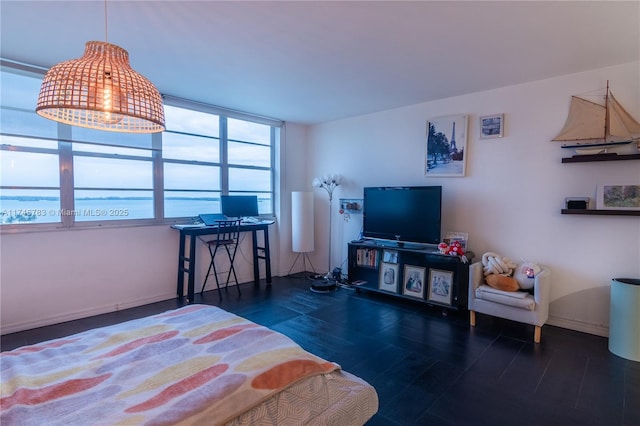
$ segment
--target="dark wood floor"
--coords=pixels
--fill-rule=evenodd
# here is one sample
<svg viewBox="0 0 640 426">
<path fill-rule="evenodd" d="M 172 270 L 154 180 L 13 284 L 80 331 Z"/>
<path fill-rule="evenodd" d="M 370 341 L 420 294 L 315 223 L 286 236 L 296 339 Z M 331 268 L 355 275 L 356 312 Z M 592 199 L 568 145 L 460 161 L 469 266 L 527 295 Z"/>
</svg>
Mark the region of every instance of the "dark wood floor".
<svg viewBox="0 0 640 426">
<path fill-rule="evenodd" d="M 236 288 L 230 288 L 221 303 L 215 290 L 196 297 L 196 302 L 216 305 L 289 336 L 307 350 L 329 360 L 337 362 L 346 370 L 365 379 L 377 389 L 380 402 L 379 412 L 368 425 L 564 425 L 640 425 L 640 364 L 617 357 L 608 351 L 607 339 L 550 326 L 543 326 L 542 341 L 538 346 L 532 342 L 533 327 L 478 314 L 476 328 L 469 328 L 467 312 L 442 314 L 441 310 L 416 303 L 343 288 L 328 294 L 312 293 L 305 278 L 275 278 L 272 288 L 257 288 L 250 284 L 241 284 L 242 296 L 238 298 Z M 5 350 L 164 311 L 182 305 L 176 299 L 136 308 L 3 336 L 1 343 Z"/>
</svg>

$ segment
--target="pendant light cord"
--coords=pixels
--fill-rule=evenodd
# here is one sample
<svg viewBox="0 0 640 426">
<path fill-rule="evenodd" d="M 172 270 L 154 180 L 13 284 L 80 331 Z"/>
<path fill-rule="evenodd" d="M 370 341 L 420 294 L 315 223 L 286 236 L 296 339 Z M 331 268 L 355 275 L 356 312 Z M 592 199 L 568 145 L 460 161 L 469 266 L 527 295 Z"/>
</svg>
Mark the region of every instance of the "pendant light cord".
<svg viewBox="0 0 640 426">
<path fill-rule="evenodd" d="M 105 27 L 105 42 L 108 42 L 108 26 L 107 7 L 107 0 L 105 0 L 104 3 L 104 9 Z"/>
</svg>

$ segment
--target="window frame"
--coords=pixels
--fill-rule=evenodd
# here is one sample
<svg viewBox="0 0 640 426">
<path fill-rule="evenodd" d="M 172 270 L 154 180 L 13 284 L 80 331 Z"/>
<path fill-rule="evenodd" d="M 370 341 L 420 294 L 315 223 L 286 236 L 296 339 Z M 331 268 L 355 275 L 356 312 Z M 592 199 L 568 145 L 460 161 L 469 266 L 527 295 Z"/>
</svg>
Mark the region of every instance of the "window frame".
<svg viewBox="0 0 640 426">
<path fill-rule="evenodd" d="M 110 159 L 125 159 L 151 162 L 152 172 L 153 218 L 76 221 L 73 215 L 62 215 L 60 221 L 41 223 L 0 224 L 0 233 L 31 231 L 60 230 L 168 224 L 184 222 L 190 217 L 164 217 L 165 192 L 164 163 L 203 165 L 211 165 L 220 168 L 220 194 L 229 194 L 229 170 L 235 168 L 255 169 L 270 171 L 269 191 L 258 191 L 248 188 L 244 191 L 232 192 L 265 193 L 270 194 L 271 200 L 270 212 L 261 215 L 275 217 L 276 184 L 275 186 L 277 136 L 281 134 L 279 130 L 284 125 L 283 121 L 249 114 L 171 96 L 163 95 L 164 103 L 173 107 L 186 109 L 218 116 L 219 122 L 219 163 L 165 158 L 162 154 L 162 137 L 165 132 L 179 133 L 183 132 L 169 130 L 151 135 L 151 147 L 143 147 L 114 143 L 94 142 L 82 140 L 74 140 L 72 136 L 72 125 L 57 123 L 57 138 L 4 133 L 0 128 L 0 135 L 44 140 L 57 141 L 57 149 L 8 145 L 0 145 L 0 151 L 12 151 L 55 154 L 59 157 L 59 187 L 17 187 L 1 186 L 5 189 L 51 189 L 60 191 L 60 209 L 73 211 L 75 206 L 74 197 L 75 190 L 84 189 L 74 185 L 74 157 L 92 157 Z M 228 163 L 228 155 L 227 122 L 230 118 L 269 126 L 269 145 L 233 139 L 233 142 L 254 144 L 266 147 L 270 150 L 269 167 Z M 152 154 L 148 157 L 135 155 L 106 153 L 73 150 L 73 143 L 90 144 L 120 148 L 131 148 L 148 150 Z M 0 58 L 0 66 L 3 72 L 17 72 L 37 78 L 45 76 L 46 69 L 19 63 Z M 116 190 L 119 188 L 106 188 L 103 190 Z M 198 192 L 199 190 L 184 190 Z M 8 106 L 1 105 L 3 109 Z"/>
</svg>

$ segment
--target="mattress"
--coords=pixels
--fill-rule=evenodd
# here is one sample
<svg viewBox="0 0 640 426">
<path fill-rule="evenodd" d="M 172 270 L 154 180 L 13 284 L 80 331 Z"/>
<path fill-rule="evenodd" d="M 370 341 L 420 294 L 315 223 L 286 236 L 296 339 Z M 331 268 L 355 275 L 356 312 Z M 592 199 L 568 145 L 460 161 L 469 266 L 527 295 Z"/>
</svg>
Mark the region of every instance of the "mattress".
<svg viewBox="0 0 640 426">
<path fill-rule="evenodd" d="M 1 353 L 0 424 L 33 424 L 61 425 L 164 424 L 264 425 L 280 424 L 363 425 L 378 409 L 378 401 L 376 391 L 363 380 L 341 370 L 339 366 L 305 351 L 288 337 L 216 307 L 201 305 L 191 305 L 176 310 Z"/>
<path fill-rule="evenodd" d="M 378 411 L 378 396 L 373 387 L 363 380 L 345 371 L 338 371 L 327 374 L 312 377 L 295 384 L 228 423 L 229 426 L 313 425 L 322 426 L 328 426 L 363 425 Z"/>
</svg>

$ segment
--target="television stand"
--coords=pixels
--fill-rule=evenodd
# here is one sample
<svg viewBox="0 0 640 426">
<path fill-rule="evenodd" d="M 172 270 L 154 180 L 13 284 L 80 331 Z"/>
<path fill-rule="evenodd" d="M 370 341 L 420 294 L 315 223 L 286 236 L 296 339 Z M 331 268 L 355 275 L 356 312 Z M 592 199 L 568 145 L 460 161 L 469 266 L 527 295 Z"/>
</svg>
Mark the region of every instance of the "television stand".
<svg viewBox="0 0 640 426">
<path fill-rule="evenodd" d="M 401 298 L 414 300 L 431 305 L 457 310 L 467 308 L 469 267 L 459 257 L 440 254 L 435 246 L 408 243 L 401 246 L 394 242 L 375 243 L 355 241 L 348 244 L 348 280 L 355 288 Z"/>
</svg>

